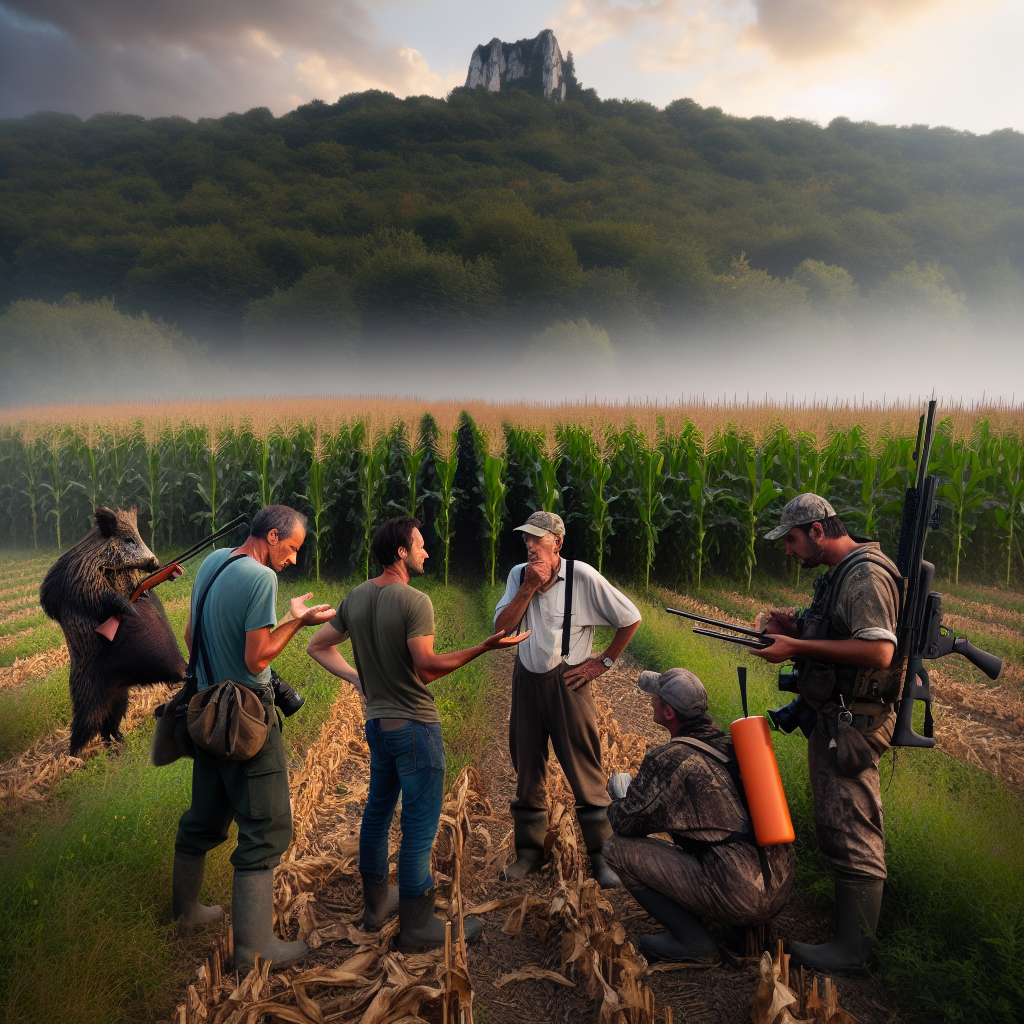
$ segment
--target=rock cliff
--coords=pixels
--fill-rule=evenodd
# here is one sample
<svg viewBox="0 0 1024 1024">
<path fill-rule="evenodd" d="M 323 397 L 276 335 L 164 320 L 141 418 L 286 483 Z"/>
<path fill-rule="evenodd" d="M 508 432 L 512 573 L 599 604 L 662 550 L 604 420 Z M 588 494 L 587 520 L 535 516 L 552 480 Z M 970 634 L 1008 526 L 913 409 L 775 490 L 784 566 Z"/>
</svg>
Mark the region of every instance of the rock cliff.
<svg viewBox="0 0 1024 1024">
<path fill-rule="evenodd" d="M 504 85 L 513 83 L 541 92 L 545 98 L 564 99 L 566 90 L 561 52 L 553 32 L 547 29 L 534 38 L 507 44 L 496 38 L 476 48 L 472 55 L 466 82 L 467 89 L 482 86 L 493 92 L 500 91 Z"/>
</svg>

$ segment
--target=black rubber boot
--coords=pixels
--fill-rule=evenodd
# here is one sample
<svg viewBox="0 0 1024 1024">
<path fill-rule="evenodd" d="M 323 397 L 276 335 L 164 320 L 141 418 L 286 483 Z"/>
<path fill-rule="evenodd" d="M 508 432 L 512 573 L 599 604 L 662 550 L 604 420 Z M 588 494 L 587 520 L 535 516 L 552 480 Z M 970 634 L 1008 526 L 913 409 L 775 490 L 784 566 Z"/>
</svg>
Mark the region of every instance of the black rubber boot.
<svg viewBox="0 0 1024 1024">
<path fill-rule="evenodd" d="M 266 960 L 272 961 L 272 970 L 277 971 L 293 965 L 309 950 L 304 941 L 286 942 L 279 939 L 273 934 L 273 870 L 243 872 L 236 869 L 234 875 L 232 902 L 232 921 L 234 941 L 234 967 L 243 974 L 252 969 L 256 952 Z"/>
<path fill-rule="evenodd" d="M 665 927 L 667 932 L 641 936 L 637 945 L 649 963 L 665 960 L 703 961 L 713 958 L 717 951 L 717 946 L 701 920 L 695 915 L 667 896 L 652 889 L 630 891 L 633 897 L 643 909 Z"/>
<path fill-rule="evenodd" d="M 606 807 L 577 807 L 576 812 L 584 842 L 591 862 L 592 874 L 602 889 L 618 888 L 622 885 L 621 880 L 605 859 L 602 852 L 605 841 L 612 835 L 612 829 L 608 819 Z"/>
<path fill-rule="evenodd" d="M 446 920 L 435 916 L 435 889 L 432 887 L 419 897 L 413 898 L 401 897 L 398 904 L 400 923 L 396 944 L 399 951 L 405 953 L 427 948 L 445 946 Z M 483 924 L 476 918 L 464 918 L 466 943 L 473 943 L 483 935 Z M 458 937 L 458 923 L 453 921 L 452 930 L 453 941 Z"/>
<path fill-rule="evenodd" d="M 885 884 L 883 879 L 837 874 L 835 881 L 835 932 L 830 942 L 818 945 L 791 942 L 791 953 L 795 961 L 819 972 L 863 972 L 869 968 Z"/>
<path fill-rule="evenodd" d="M 364 901 L 364 911 L 361 923 L 363 929 L 367 931 L 378 931 L 383 924 L 397 909 L 399 902 L 399 895 L 398 886 L 390 885 L 386 877 L 383 882 L 372 881 L 369 875 L 362 874 Z"/>
<path fill-rule="evenodd" d="M 513 806 L 511 810 L 514 822 L 514 843 L 516 851 L 516 860 L 505 868 L 500 878 L 504 881 L 516 881 L 537 870 L 541 867 L 548 820 L 547 810 L 538 810 L 517 808 Z"/>
<path fill-rule="evenodd" d="M 172 915 L 176 923 L 179 934 L 185 935 L 201 929 L 222 919 L 224 915 L 222 907 L 218 905 L 208 907 L 198 902 L 205 869 L 206 854 L 195 856 L 175 851 L 172 878 Z"/>
</svg>

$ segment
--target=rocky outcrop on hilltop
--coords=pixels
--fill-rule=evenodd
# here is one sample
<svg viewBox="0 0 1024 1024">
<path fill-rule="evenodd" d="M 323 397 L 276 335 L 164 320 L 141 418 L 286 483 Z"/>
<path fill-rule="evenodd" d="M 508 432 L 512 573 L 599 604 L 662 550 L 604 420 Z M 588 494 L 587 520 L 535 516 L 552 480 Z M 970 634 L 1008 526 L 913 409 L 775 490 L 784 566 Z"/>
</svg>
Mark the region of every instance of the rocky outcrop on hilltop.
<svg viewBox="0 0 1024 1024">
<path fill-rule="evenodd" d="M 498 92 L 505 86 L 512 83 L 542 93 L 545 98 L 563 100 L 566 93 L 566 83 L 563 68 L 563 59 L 554 33 L 550 29 L 542 31 L 536 38 L 506 44 L 497 38 L 476 48 L 472 56 L 466 82 L 466 88 L 486 87 L 489 91 Z"/>
</svg>

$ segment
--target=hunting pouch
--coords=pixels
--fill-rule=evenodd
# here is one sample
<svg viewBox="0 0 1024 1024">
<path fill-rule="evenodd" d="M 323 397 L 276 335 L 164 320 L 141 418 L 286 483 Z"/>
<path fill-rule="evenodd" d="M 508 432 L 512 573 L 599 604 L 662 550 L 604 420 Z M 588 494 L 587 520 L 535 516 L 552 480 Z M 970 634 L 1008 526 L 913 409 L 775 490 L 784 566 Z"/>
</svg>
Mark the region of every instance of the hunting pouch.
<svg viewBox="0 0 1024 1024">
<path fill-rule="evenodd" d="M 259 695 L 250 687 L 229 680 L 225 680 L 198 693 L 189 702 L 187 716 L 189 733 L 195 745 L 223 759 L 243 761 L 249 760 L 259 753 L 266 741 L 272 719 Z"/>
<path fill-rule="evenodd" d="M 188 732 L 196 746 L 226 760 L 246 761 L 258 754 L 265 744 L 273 717 L 260 695 L 250 687 L 231 680 L 224 680 L 198 692 L 188 703 L 187 716 Z M 220 573 L 230 564 L 246 555 L 234 555 L 220 567 L 208 586 L 197 610 L 193 633 L 193 652 L 198 649 L 207 681 L 214 679 L 212 668 L 202 632 L 202 614 L 206 599 Z"/>
</svg>

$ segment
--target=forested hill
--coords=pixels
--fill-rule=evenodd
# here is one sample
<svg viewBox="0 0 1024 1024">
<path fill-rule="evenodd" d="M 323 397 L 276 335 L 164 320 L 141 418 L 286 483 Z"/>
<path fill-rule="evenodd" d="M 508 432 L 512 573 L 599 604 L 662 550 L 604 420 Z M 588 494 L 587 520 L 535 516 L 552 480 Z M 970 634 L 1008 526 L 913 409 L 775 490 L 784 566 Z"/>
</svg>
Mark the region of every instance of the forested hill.
<svg viewBox="0 0 1024 1024">
<path fill-rule="evenodd" d="M 113 295 L 119 310 L 161 318 L 202 339 L 279 331 L 296 324 L 340 338 L 405 327 L 476 330 L 481 323 L 517 321 L 534 330 L 558 317 L 584 316 L 619 336 L 679 324 L 771 317 L 781 309 L 848 310 L 916 296 L 959 316 L 1019 316 L 1024 276 L 1024 135 L 1008 129 L 981 136 L 945 128 L 882 126 L 839 118 L 824 128 L 802 120 L 733 117 L 683 98 L 661 110 L 645 102 L 605 101 L 577 87 L 574 98 L 556 105 L 517 89 L 501 94 L 457 90 L 446 100 L 369 92 L 309 103 L 277 119 L 265 108 L 200 121 L 107 114 L 86 120 L 52 112 L 0 122 L 0 307 L 24 298 L 52 303 L 73 292 L 86 302 Z"/>
</svg>

